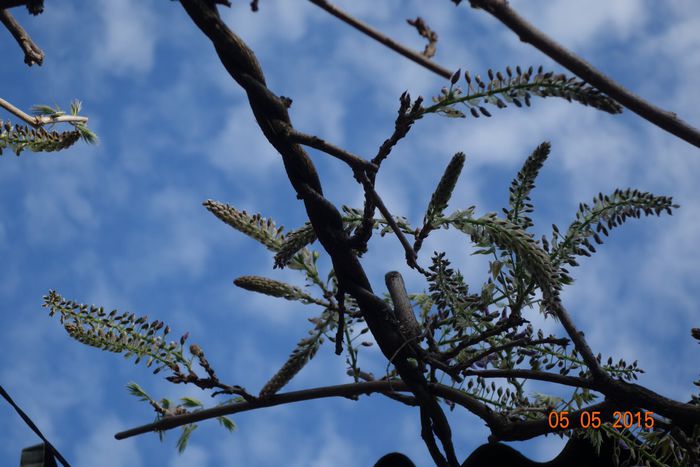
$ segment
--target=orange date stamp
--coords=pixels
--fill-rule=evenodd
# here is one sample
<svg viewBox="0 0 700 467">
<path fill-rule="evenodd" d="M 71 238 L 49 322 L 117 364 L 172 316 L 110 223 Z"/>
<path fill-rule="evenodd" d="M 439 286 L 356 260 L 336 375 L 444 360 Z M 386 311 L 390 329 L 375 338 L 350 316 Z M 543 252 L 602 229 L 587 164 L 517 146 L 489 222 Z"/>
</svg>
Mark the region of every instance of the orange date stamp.
<svg viewBox="0 0 700 467">
<path fill-rule="evenodd" d="M 647 411 L 640 412 L 638 411 L 614 411 L 613 416 L 612 427 L 618 429 L 626 428 L 629 429 L 634 427 L 648 429 L 653 428 L 654 424 L 653 412 Z M 581 411 L 578 415 L 579 426 L 584 429 L 591 428 L 596 429 L 600 428 L 603 422 L 601 418 L 601 412 L 597 411 Z M 548 424 L 550 428 L 557 429 L 565 429 L 569 428 L 571 414 L 567 411 L 551 411 L 548 416 Z"/>
</svg>

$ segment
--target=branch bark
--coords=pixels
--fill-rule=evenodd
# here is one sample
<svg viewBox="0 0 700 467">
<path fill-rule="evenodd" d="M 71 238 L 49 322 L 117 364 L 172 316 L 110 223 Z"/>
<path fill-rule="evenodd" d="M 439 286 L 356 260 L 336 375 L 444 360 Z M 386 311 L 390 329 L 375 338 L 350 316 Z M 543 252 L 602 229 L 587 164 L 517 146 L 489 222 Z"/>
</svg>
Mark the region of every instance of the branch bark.
<svg viewBox="0 0 700 467">
<path fill-rule="evenodd" d="M 89 121 L 88 117 L 73 115 L 59 115 L 55 116 L 43 115 L 31 116 L 2 98 L 0 98 L 0 107 L 13 114 L 24 121 L 28 124 L 34 127 L 39 127 L 44 125 L 64 122 L 65 123 L 86 123 Z"/>
<path fill-rule="evenodd" d="M 43 64 L 44 54 L 42 50 L 35 44 L 30 36 L 14 18 L 7 9 L 0 9 L 0 20 L 16 40 L 25 55 L 25 63 L 30 66 L 36 64 L 40 66 Z"/>
<path fill-rule="evenodd" d="M 700 131 L 679 118 L 675 113 L 657 107 L 631 92 L 621 85 L 595 68 L 590 64 L 537 29 L 510 7 L 507 0 L 469 0 L 472 7 L 478 9 L 482 9 L 496 18 L 518 35 L 521 41 L 532 45 L 563 66 L 587 82 L 608 95 L 632 111 L 651 123 L 695 146 L 700 148 Z"/>
<path fill-rule="evenodd" d="M 284 101 L 267 88 L 264 75 L 253 53 L 221 20 L 211 0 L 181 0 L 182 5 L 195 23 L 211 40 L 222 63 L 233 78 L 246 92 L 255 117 L 264 135 L 281 155 L 290 181 L 304 205 L 318 239 L 330 256 L 340 287 L 356 300 L 366 322 L 384 354 L 396 367 L 402 381 L 375 381 L 286 393 L 223 407 L 218 407 L 167 419 L 117 434 L 117 440 L 154 430 L 162 430 L 218 416 L 280 404 L 324 397 L 348 397 L 375 392 L 411 391 L 420 406 L 424 438 L 437 465 L 457 465 L 446 418 L 435 396 L 456 402 L 485 421 L 496 438 L 506 440 L 527 439 L 552 431 L 543 420 L 512 423 L 486 405 L 463 391 L 428 382 L 418 368 L 409 361 L 420 361 L 421 356 L 415 348 L 407 346 L 389 306 L 373 292 L 370 283 L 351 246 L 337 208 L 323 196 L 321 182 L 309 157 L 295 141 L 305 141 L 306 136 L 294 131 Z M 548 381 L 579 387 L 588 387 L 606 395 L 606 402 L 591 407 L 608 410 L 631 406 L 650 409 L 671 419 L 680 426 L 687 427 L 700 422 L 700 407 L 673 401 L 640 386 L 613 380 L 600 367 L 587 343 L 562 306 L 556 313 L 593 373 L 592 380 L 523 370 L 496 373 L 491 370 L 466 373 L 486 377 L 518 377 Z M 379 208 L 383 206 L 368 177 L 371 172 L 364 164 L 326 143 L 319 144 L 353 166 L 356 178 L 362 182 L 368 195 Z M 445 454 L 436 449 L 435 436 L 440 440 Z M 385 208 L 381 211 L 390 222 L 391 216 Z"/>
<path fill-rule="evenodd" d="M 186 414 L 167 417 L 157 421 L 117 433 L 114 438 L 120 440 L 154 431 L 165 431 L 185 425 L 219 417 L 269 407 L 291 403 L 334 397 L 354 398 L 364 394 L 380 393 L 390 397 L 400 392 L 410 392 L 407 384 L 401 381 L 376 380 L 372 381 L 314 388 L 277 394 L 265 399 L 258 399 L 254 401 L 244 401 L 228 405 L 214 407 Z M 430 388 L 435 395 L 456 403 L 483 419 L 491 430 L 493 439 L 505 441 L 523 441 L 548 433 L 554 433 L 562 430 L 550 426 L 546 418 L 532 421 L 509 421 L 473 397 L 457 389 L 439 384 L 431 384 Z M 571 425 L 567 429 L 580 427 L 581 419 L 579 415 L 585 411 L 601 411 L 601 421 L 613 421 L 613 411 L 622 409 L 621 405 L 605 402 L 591 405 L 570 414 Z"/>
<path fill-rule="evenodd" d="M 310 221 L 320 243 L 329 254 L 340 287 L 355 299 L 369 328 L 383 353 L 395 366 L 402 379 L 410 388 L 420 405 L 423 433 L 429 432 L 440 439 L 445 457 L 432 456 L 437 465 L 459 466 L 451 439 L 451 430 L 441 407 L 429 390 L 427 381 L 422 373 L 411 361 L 417 361 L 417 355 L 409 346 L 405 346 L 397 324 L 387 304 L 374 293 L 365 272 L 350 245 L 348 236 L 343 227 L 342 217 L 336 207 L 324 197 L 320 180 L 313 164 L 308 156 L 300 146 L 289 141 L 288 136 L 293 130 L 285 102 L 267 88 L 263 72 L 252 50 L 222 22 L 214 3 L 201 0 L 181 0 L 181 4 L 194 22 L 211 41 L 222 63 L 232 77 L 246 92 L 256 120 L 266 138 L 281 155 L 289 179 L 299 198 L 303 201 Z M 367 180 L 365 172 L 357 170 L 356 174 L 363 180 Z"/>
<path fill-rule="evenodd" d="M 342 21 L 410 60 L 437 74 L 446 79 L 450 79 L 454 72 L 451 71 L 435 63 L 424 56 L 402 45 L 373 28 L 348 14 L 342 10 L 325 0 L 308 0 Z"/>
</svg>

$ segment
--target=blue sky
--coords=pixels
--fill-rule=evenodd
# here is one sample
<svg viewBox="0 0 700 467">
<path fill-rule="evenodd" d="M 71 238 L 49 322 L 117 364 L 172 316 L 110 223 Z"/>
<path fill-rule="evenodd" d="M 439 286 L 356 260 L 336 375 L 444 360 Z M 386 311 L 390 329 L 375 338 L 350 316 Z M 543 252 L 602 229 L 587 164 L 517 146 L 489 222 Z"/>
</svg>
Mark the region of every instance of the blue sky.
<svg viewBox="0 0 700 467">
<path fill-rule="evenodd" d="M 213 422 L 201 424 L 184 455 L 177 455 L 174 431 L 162 445 L 154 434 L 115 442 L 115 432 L 152 420 L 150 409 L 127 394 L 124 384 L 135 380 L 155 397 L 205 396 L 191 388 L 172 385 L 121 357 L 77 344 L 41 306 L 43 295 L 53 288 L 67 298 L 160 318 L 201 345 L 222 379 L 257 392 L 311 325 L 305 320 L 318 310 L 236 289 L 231 280 L 245 274 L 264 275 L 302 285 L 303 277 L 293 271 L 272 271 L 273 257 L 263 247 L 217 220 L 200 205 L 210 198 L 269 217 L 292 229 L 306 220 L 277 155 L 259 132 L 241 90 L 226 74 L 209 43 L 175 2 L 83 1 L 48 2 L 41 17 L 29 17 L 20 8 L 12 11 L 47 55 L 44 66 L 27 68 L 15 43 L 5 31 L 0 36 L 0 96 L 25 110 L 34 104 L 67 104 L 79 97 L 101 144 L 79 145 L 58 154 L 6 154 L 0 161 L 0 314 L 0 382 L 74 466 L 216 465 L 265 466 L 367 466 L 388 450 L 404 451 L 420 465 L 429 465 L 429 457 L 420 439 L 417 412 L 376 396 L 359 399 L 313 401 L 237 415 L 238 431 L 230 435 Z M 441 172 L 455 151 L 466 152 L 467 162 L 450 208 L 476 205 L 478 214 L 499 210 L 507 201 L 508 185 L 529 152 L 544 139 L 552 142 L 552 153 L 534 192 L 536 232 L 546 233 L 552 223 L 567 227 L 579 202 L 621 186 L 672 196 L 681 207 L 672 217 L 633 220 L 614 232 L 597 254 L 572 271 L 576 282 L 564 292 L 564 303 L 596 352 L 638 362 L 646 371 L 640 382 L 672 398 L 688 401 L 697 375 L 697 346 L 688 333 L 698 322 L 700 199 L 698 150 L 627 112 L 616 117 L 554 99 L 535 99 L 531 109 L 492 110 L 493 118 L 454 120 L 432 116 L 421 120 L 385 163 L 376 184 L 390 210 L 418 223 Z M 295 100 L 290 112 L 295 126 L 368 158 L 391 132 L 400 94 L 436 96 L 445 81 L 382 47 L 307 2 L 264 0 L 254 15 L 243 0 L 221 11 L 227 22 L 256 52 L 272 90 Z M 700 69 L 700 3 L 689 0 L 510 1 L 536 25 L 639 94 L 700 127 L 700 103 L 696 87 Z M 427 8 L 421 1 L 338 1 L 337 5 L 419 51 L 425 45 L 405 20 L 421 15 L 439 35 L 437 62 L 477 73 L 522 64 L 564 71 L 486 14 L 445 0 Z M 392 268 L 403 272 L 410 292 L 422 291 L 426 284 L 403 264 L 403 254 L 395 238 L 375 238 L 363 262 L 377 291 L 383 292 L 383 274 Z M 486 280 L 486 271 L 463 236 L 441 230 L 425 243 L 421 260 L 426 265 L 431 251 L 445 249 L 475 289 Z M 363 197 L 343 163 L 313 153 L 328 199 L 359 208 Z M 344 361 L 327 345 L 286 389 L 297 389 L 346 382 Z M 21 449 L 38 441 L 7 404 L 0 406 L 0 465 L 17 465 Z M 462 459 L 487 437 L 481 420 L 459 411 L 450 415 L 456 447 Z M 536 459 L 551 459 L 562 443 L 552 438 L 514 444 Z M 380 375 L 386 364 L 376 348 L 363 349 L 364 366 Z M 532 311 L 528 318 L 548 332 L 564 332 Z"/>
</svg>

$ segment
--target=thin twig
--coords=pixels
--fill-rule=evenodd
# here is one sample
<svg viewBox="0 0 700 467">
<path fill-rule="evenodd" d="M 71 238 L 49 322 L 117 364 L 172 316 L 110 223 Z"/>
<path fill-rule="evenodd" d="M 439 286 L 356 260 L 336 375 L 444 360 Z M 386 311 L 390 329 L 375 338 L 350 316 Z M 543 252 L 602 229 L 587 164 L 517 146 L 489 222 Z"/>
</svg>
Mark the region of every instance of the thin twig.
<svg viewBox="0 0 700 467">
<path fill-rule="evenodd" d="M 351 167 L 355 169 L 368 170 L 372 172 L 376 172 L 377 166 L 370 162 L 343 149 L 329 143 L 319 137 L 302 133 L 293 129 L 289 129 L 288 136 L 290 142 L 296 143 L 315 148 L 341 160 L 345 162 Z"/>
<path fill-rule="evenodd" d="M 552 344 L 565 345 L 570 341 L 565 338 L 545 338 L 532 340 L 528 338 L 522 338 L 499 345 L 490 347 L 468 359 L 453 366 L 452 369 L 459 371 L 464 371 L 476 363 L 493 354 L 518 346 L 523 347 L 527 345 Z"/>
<path fill-rule="evenodd" d="M 437 64 L 386 36 L 377 30 L 351 16 L 325 0 L 308 0 L 312 3 L 318 6 L 339 19 L 358 30 L 405 57 L 446 79 L 450 79 L 453 74 L 453 72 Z"/>
<path fill-rule="evenodd" d="M 43 64 L 44 54 L 42 50 L 35 44 L 30 36 L 14 18 L 8 10 L 4 9 L 0 11 L 0 20 L 16 40 L 25 55 L 24 62 L 31 67 L 34 63 L 40 66 Z"/>
<path fill-rule="evenodd" d="M 408 24 L 415 27 L 417 31 L 420 35 L 428 40 L 428 45 L 427 43 L 424 50 L 421 54 L 427 58 L 431 58 L 435 55 L 436 51 L 436 46 L 438 38 L 437 33 L 430 28 L 421 17 L 418 17 L 414 20 L 408 19 L 407 22 Z"/>
<path fill-rule="evenodd" d="M 415 102 L 411 103 L 411 98 L 407 91 L 400 96 L 400 105 L 393 132 L 391 136 L 383 142 L 379 149 L 377 155 L 370 161 L 377 166 L 377 171 L 381 164 L 388 156 L 393 148 L 400 140 L 406 136 L 421 108 L 422 98 L 417 98 Z M 375 207 L 370 197 L 366 197 L 363 210 L 363 215 L 360 227 L 355 232 L 350 240 L 351 246 L 359 251 L 364 252 L 372 235 L 374 224 L 374 217 Z M 368 179 L 373 187 L 376 179 L 376 173 L 368 173 Z"/>
<path fill-rule="evenodd" d="M 463 372 L 463 376 L 477 376 L 483 378 L 518 378 L 549 382 L 577 388 L 587 388 L 593 390 L 600 390 L 600 386 L 591 379 L 546 372 L 537 370 L 525 369 L 512 369 L 474 370 L 468 369 Z"/>
<path fill-rule="evenodd" d="M 370 196 L 376 206 L 384 217 L 404 248 L 408 265 L 425 275 L 425 271 L 417 264 L 417 255 L 410 244 L 405 237 L 396 223 L 393 217 L 384 204 L 381 198 L 374 188 L 364 172 L 356 173 L 356 176 L 363 186 L 365 190 L 366 196 Z"/>
<path fill-rule="evenodd" d="M 482 9 L 494 16 L 518 35 L 521 41 L 532 45 L 563 66 L 646 120 L 691 144 L 700 148 L 700 131 L 679 118 L 676 114 L 657 107 L 634 94 L 612 79 L 605 75 L 590 64 L 567 49 L 540 31 L 527 21 L 511 8 L 506 0 L 469 0 L 473 8 Z"/>
<path fill-rule="evenodd" d="M 39 127 L 45 125 L 63 122 L 72 123 L 88 123 L 88 117 L 73 115 L 58 115 L 54 116 L 48 115 L 43 115 L 31 116 L 0 97 L 0 106 L 24 121 L 28 124 L 34 127 Z"/>
</svg>

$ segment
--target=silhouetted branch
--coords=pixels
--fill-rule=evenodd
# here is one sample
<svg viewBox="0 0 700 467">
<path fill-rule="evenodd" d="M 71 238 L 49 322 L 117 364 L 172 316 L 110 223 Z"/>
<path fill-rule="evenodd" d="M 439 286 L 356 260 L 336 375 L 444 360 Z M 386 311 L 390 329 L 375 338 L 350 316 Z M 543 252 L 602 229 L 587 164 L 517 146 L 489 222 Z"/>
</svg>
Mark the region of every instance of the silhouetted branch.
<svg viewBox="0 0 700 467">
<path fill-rule="evenodd" d="M 33 64 L 42 65 L 44 57 L 43 51 L 35 44 L 30 36 L 6 9 L 0 9 L 0 20 L 16 40 L 25 55 L 24 62 L 31 67 Z"/>
<path fill-rule="evenodd" d="M 317 136 L 309 135 L 290 129 L 288 134 L 289 142 L 312 147 L 339 159 L 345 162 L 351 167 L 355 169 L 368 170 L 372 172 L 376 172 L 378 166 L 358 156 L 354 155 L 343 149 L 329 143 Z"/>
<path fill-rule="evenodd" d="M 402 381 L 375 380 L 366 382 L 321 387 L 272 395 L 268 398 L 251 401 L 243 401 L 202 410 L 181 415 L 169 416 L 154 422 L 117 433 L 114 438 L 120 440 L 154 431 L 165 431 L 185 425 L 228 415 L 285 404 L 332 397 L 356 398 L 357 396 L 379 393 L 389 396 L 402 392 L 410 392 L 408 386 Z M 430 384 L 430 390 L 434 395 L 456 403 L 483 419 L 491 430 L 493 438 L 505 441 L 526 440 L 548 433 L 555 433 L 564 429 L 551 427 L 546 418 L 529 421 L 509 421 L 472 396 L 452 387 L 439 384 Z M 570 414 L 571 424 L 568 428 L 580 428 L 581 419 L 580 414 L 586 412 L 600 411 L 602 422 L 613 420 L 613 411 L 629 408 L 629 405 L 614 404 L 609 401 L 588 406 Z M 412 399 L 405 402 L 412 403 Z"/>
<path fill-rule="evenodd" d="M 503 23 L 517 34 L 522 42 L 529 43 L 566 68 L 590 84 L 594 86 L 646 120 L 674 135 L 695 146 L 700 148 L 700 132 L 695 128 L 679 118 L 675 113 L 663 110 L 657 107 L 634 94 L 612 79 L 605 75 L 590 64 L 567 49 L 540 31 L 527 21 L 511 8 L 506 0 L 469 0 L 472 7 L 485 10 Z"/>
<path fill-rule="evenodd" d="M 424 427 L 440 439 L 446 458 L 433 458 L 438 465 L 447 462 L 452 466 L 458 465 L 451 438 L 451 430 L 442 408 L 428 389 L 428 382 L 422 373 L 411 361 L 417 359 L 416 351 L 405 345 L 387 304 L 373 293 L 371 285 L 356 255 L 350 246 L 348 236 L 344 228 L 341 214 L 333 204 L 323 196 L 322 185 L 312 161 L 302 148 L 288 139 L 292 126 L 285 102 L 267 88 L 264 74 L 252 50 L 222 22 L 215 5 L 203 0 L 181 0 L 181 4 L 194 22 L 212 42 L 221 61 L 231 76 L 246 92 L 256 120 L 266 138 L 281 155 L 289 179 L 299 198 L 303 201 L 311 224 L 320 243 L 330 256 L 339 286 L 355 299 L 369 328 L 383 353 L 395 366 L 402 380 L 406 382 L 420 404 L 423 423 L 428 419 L 430 427 Z M 357 170 L 356 174 L 367 190 L 375 195 L 363 171 Z"/>
<path fill-rule="evenodd" d="M 334 16 L 396 52 L 446 79 L 450 79 L 453 74 L 451 71 L 433 62 L 424 56 L 415 52 L 386 36 L 380 32 L 346 13 L 327 1 L 325 0 L 308 0 L 312 3 L 318 6 Z"/>
</svg>

